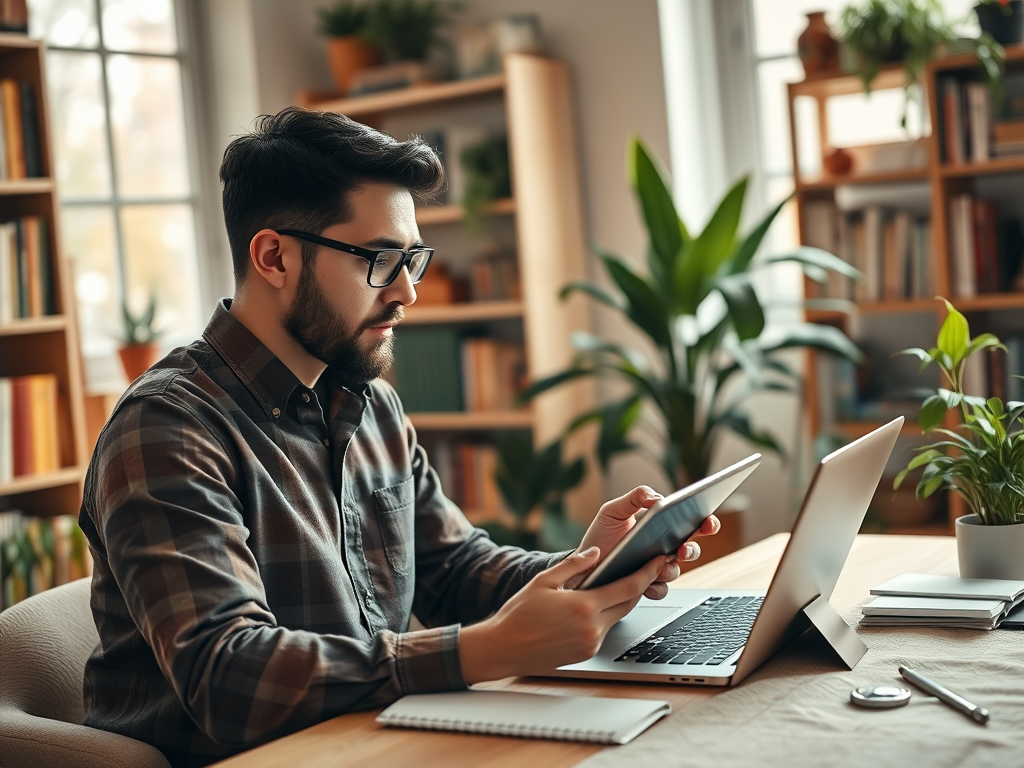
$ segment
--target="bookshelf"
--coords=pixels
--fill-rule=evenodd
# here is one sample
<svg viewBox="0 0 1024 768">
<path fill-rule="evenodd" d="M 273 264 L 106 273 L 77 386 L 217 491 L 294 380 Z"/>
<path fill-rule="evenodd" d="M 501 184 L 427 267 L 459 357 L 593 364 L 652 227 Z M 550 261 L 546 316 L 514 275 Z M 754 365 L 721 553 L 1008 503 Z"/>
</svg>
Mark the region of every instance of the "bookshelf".
<svg viewBox="0 0 1024 768">
<path fill-rule="evenodd" d="M 49 433 L 56 441 L 55 466 L 45 465 L 44 471 L 37 471 L 35 461 L 30 466 L 31 472 L 0 478 L 0 510 L 16 509 L 36 518 L 78 514 L 86 460 L 83 394 L 76 321 L 70 267 L 61 257 L 58 221 L 59 209 L 53 173 L 54 164 L 47 104 L 42 43 L 20 35 L 0 33 L 0 79 L 10 79 L 31 90 L 36 116 L 39 177 L 0 180 L 0 223 L 35 218 L 41 231 L 39 248 L 34 262 L 18 261 L 21 247 L 7 248 L 7 267 L 24 276 L 47 283 L 38 289 L 45 305 L 26 309 L 18 306 L 18 284 L 6 284 L 13 293 L 13 309 L 8 302 L 5 320 L 0 320 L 0 378 L 49 377 L 55 382 L 56 396 L 49 419 Z M 38 421 L 29 421 L 33 444 L 39 444 Z M 0 430 L 0 434 L 14 451 L 12 430 Z M 16 419 L 11 411 L 0 415 L 0 421 Z"/>
<path fill-rule="evenodd" d="M 879 346 L 888 334 L 901 340 L 895 349 L 911 346 L 931 347 L 946 313 L 944 305 L 930 297 L 936 294 L 949 298 L 970 319 L 972 336 L 989 330 L 1003 337 L 1024 333 L 1024 284 L 1006 281 L 1002 267 L 1006 253 L 1024 248 L 1007 244 L 1001 227 L 1024 221 L 1024 155 L 992 156 L 954 162 L 949 133 L 954 104 L 963 111 L 957 123 L 971 129 L 967 83 L 978 81 L 976 62 L 972 55 L 955 55 L 932 62 L 922 82 L 929 127 L 922 139 L 926 154 L 911 166 L 875 168 L 858 172 L 856 159 L 880 148 L 876 147 L 843 147 L 856 158 L 852 172 L 836 177 L 824 172 L 802 176 L 797 99 L 813 100 L 820 147 L 829 146 L 828 99 L 862 92 L 860 80 L 846 74 L 824 75 L 787 86 L 798 225 L 801 243 L 827 248 L 861 267 L 872 254 L 849 231 L 867 219 L 867 207 L 882 208 L 883 238 L 890 237 L 887 227 L 902 210 L 900 204 L 890 201 L 844 210 L 839 207 L 840 198 L 868 197 L 872 191 L 885 198 L 886 190 L 910 189 L 909 184 L 924 187 L 924 210 L 903 214 L 910 218 L 914 234 L 893 249 L 884 239 L 874 253 L 880 260 L 874 277 L 882 295 L 868 295 L 833 285 L 822 290 L 816 283 L 806 280 L 807 297 L 849 298 L 853 300 L 853 314 L 827 309 L 805 311 L 808 320 L 840 326 L 865 349 L 869 365 L 855 374 L 859 380 L 892 364 Z M 840 442 L 855 439 L 897 414 L 862 415 L 864 402 L 859 402 L 854 414 L 836 412 L 835 389 L 849 390 L 853 370 L 837 378 L 822 375 L 823 359 L 809 352 L 806 382 L 806 413 L 812 437 L 826 432 Z M 955 518 L 968 512 L 959 496 L 946 493 L 931 520 L 882 527 L 892 533 L 951 534 Z M 957 198 L 968 195 L 972 201 L 993 200 L 998 208 L 991 220 L 1001 239 L 989 246 L 980 241 L 977 203 L 964 231 L 952 220 Z M 1024 46 L 1007 47 L 1007 82 L 1016 77 L 1024 84 Z M 902 64 L 885 67 L 871 89 L 903 89 Z M 1022 369 L 997 372 L 993 363 L 975 377 L 981 394 Z M 908 397 L 901 406 L 909 421 L 903 432 L 906 442 L 922 439 L 916 423 L 917 404 Z M 991 113 L 975 132 L 991 140 Z M 875 501 L 894 494 L 884 477 Z M 831 228 L 822 226 L 823 216 L 831 205 L 836 211 Z M 965 290 L 965 275 L 980 280 L 974 291 Z M 939 383 L 921 376 L 916 386 L 927 388 Z M 981 285 L 983 271 L 991 270 L 991 283 Z M 967 245 L 958 236 L 966 231 L 974 235 Z M 901 260 L 894 271 L 890 269 L 896 252 Z M 892 464 L 912 455 L 905 450 Z M 916 363 L 909 360 L 912 376 L 916 375 Z"/>
<path fill-rule="evenodd" d="M 587 252 L 583 227 L 575 122 L 568 68 L 564 62 L 542 56 L 515 54 L 505 57 L 502 73 L 470 80 L 439 83 L 342 99 L 318 99 L 316 93 L 299 94 L 303 106 L 341 113 L 402 139 L 415 134 L 429 137 L 455 128 L 474 128 L 508 136 L 512 196 L 495 201 L 486 209 L 483 240 L 492 239 L 513 259 L 519 287 L 515 294 L 443 303 L 417 303 L 407 309 L 404 336 L 437 339 L 437 334 L 451 334 L 460 339 L 489 339 L 521 349 L 526 378 L 535 379 L 566 367 L 572 359 L 570 332 L 590 327 L 585 303 L 581 300 L 560 301 L 557 293 L 564 284 L 585 277 Z M 411 420 L 437 466 L 468 444 L 493 447 L 508 430 L 528 431 L 537 447 L 560 436 L 571 419 L 596 400 L 592 382 L 582 382 L 542 396 L 528 405 L 474 410 L 465 407 L 440 410 L 408 408 Z M 433 260 L 457 277 L 466 275 L 479 255 L 480 241 L 465 233 L 461 201 L 418 206 L 417 219 L 424 240 L 437 249 Z M 588 523 L 603 500 L 599 474 L 592 466 L 586 481 L 567 498 L 571 516 Z M 466 368 L 465 359 L 455 359 L 448 343 L 448 355 L 396 366 L 396 376 L 431 378 L 427 368 Z M 489 474 L 494 455 L 479 464 L 450 471 L 438 468 L 445 490 L 458 502 L 459 476 Z M 477 523 L 497 516 L 499 511 L 472 503 L 462 505 Z M 581 437 L 566 447 L 568 455 L 590 455 L 591 448 Z M 400 328 L 397 352 L 403 355 Z M 464 369 L 458 377 L 467 388 Z M 454 158 L 444 158 L 449 169 Z"/>
</svg>

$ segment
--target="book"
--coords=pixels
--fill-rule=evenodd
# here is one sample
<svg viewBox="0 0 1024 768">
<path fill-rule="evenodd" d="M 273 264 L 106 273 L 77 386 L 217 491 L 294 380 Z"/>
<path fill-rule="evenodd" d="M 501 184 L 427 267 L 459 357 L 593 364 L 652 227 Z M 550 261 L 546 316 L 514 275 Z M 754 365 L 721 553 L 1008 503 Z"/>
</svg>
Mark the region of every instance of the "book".
<svg viewBox="0 0 1024 768">
<path fill-rule="evenodd" d="M 863 606 L 862 611 L 865 616 L 914 617 L 924 618 L 929 617 L 939 618 L 944 617 L 959 619 L 992 619 L 1000 615 L 1006 608 L 1006 602 L 1001 600 L 942 597 L 903 596 L 883 595 L 876 598 Z"/>
<path fill-rule="evenodd" d="M 1024 581 L 988 579 L 975 579 L 935 575 L 907 573 L 876 586 L 870 590 L 871 595 L 909 596 L 986 599 L 1014 602 L 1024 597 Z"/>
<path fill-rule="evenodd" d="M 671 711 L 670 703 L 660 701 L 574 696 L 562 696 L 504 691 L 471 690 L 406 696 L 384 710 L 375 721 L 387 726 L 611 744 L 626 744 Z"/>
</svg>

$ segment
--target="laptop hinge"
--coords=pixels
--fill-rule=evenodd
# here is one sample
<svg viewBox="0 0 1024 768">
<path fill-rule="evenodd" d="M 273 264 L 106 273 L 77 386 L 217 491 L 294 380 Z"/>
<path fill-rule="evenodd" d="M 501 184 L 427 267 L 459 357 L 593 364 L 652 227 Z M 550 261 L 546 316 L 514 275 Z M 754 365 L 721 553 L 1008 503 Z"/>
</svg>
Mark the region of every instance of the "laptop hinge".
<svg viewBox="0 0 1024 768">
<path fill-rule="evenodd" d="M 819 595 L 801 610 L 811 623 L 842 660 L 849 669 L 853 669 L 868 650 L 855 632 L 836 611 L 825 597 Z"/>
</svg>

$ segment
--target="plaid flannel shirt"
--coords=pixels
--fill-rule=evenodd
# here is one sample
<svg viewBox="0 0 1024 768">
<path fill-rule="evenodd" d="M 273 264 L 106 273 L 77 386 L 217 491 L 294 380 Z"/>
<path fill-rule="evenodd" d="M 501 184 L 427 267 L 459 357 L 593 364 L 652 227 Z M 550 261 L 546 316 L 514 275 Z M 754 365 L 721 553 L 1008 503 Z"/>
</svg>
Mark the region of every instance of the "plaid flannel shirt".
<svg viewBox="0 0 1024 768">
<path fill-rule="evenodd" d="M 95 558 L 91 604 L 101 641 L 87 664 L 84 688 L 86 724 L 146 741 L 164 751 L 173 765 L 201 765 L 344 712 L 384 705 L 405 694 L 464 688 L 459 659 L 459 624 L 485 619 L 536 574 L 562 557 L 497 546 L 445 497 L 394 391 L 380 380 L 352 389 L 327 370 L 314 390 L 310 390 L 230 313 L 224 300 L 199 341 L 171 353 L 130 387 L 102 432 L 88 470 L 81 519 Z M 408 632 L 413 612 L 429 629 Z"/>
</svg>

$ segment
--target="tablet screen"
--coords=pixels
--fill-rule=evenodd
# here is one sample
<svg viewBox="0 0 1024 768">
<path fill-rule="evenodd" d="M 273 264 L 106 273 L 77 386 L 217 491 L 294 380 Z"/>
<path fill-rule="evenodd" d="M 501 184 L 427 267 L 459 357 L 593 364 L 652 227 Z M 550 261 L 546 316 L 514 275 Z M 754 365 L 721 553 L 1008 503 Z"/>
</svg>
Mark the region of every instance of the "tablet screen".
<svg viewBox="0 0 1024 768">
<path fill-rule="evenodd" d="M 753 454 L 743 460 L 662 499 L 648 510 L 634 526 L 580 585 L 581 589 L 598 587 L 634 573 L 656 556 L 674 554 L 683 543 L 699 530 L 704 520 L 714 512 L 759 465 L 761 454 Z"/>
</svg>

